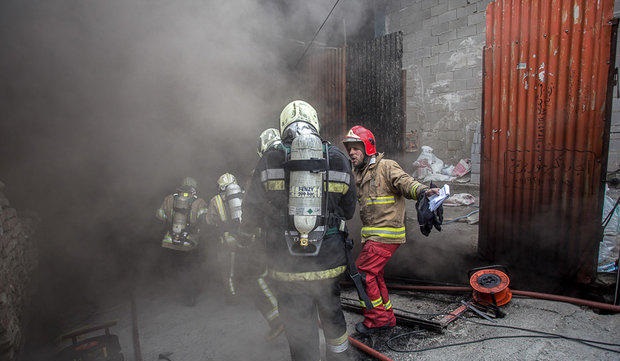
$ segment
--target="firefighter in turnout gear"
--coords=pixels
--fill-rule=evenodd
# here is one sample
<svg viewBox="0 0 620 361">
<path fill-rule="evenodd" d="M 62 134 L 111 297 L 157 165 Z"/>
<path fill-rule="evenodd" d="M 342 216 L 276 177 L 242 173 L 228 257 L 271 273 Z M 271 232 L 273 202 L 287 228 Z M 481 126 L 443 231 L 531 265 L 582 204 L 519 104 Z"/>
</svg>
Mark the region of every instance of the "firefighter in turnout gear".
<svg viewBox="0 0 620 361">
<path fill-rule="evenodd" d="M 282 143 L 280 133 L 278 129 L 272 128 L 268 128 L 261 133 L 258 139 L 257 144 L 257 153 L 260 159 L 263 155 L 267 151 L 273 149 L 282 148 Z"/>
<path fill-rule="evenodd" d="M 219 260 L 218 264 L 222 267 L 222 273 L 227 290 L 227 295 L 233 300 L 238 293 L 237 286 L 237 276 L 235 275 L 237 256 L 237 252 L 242 245 L 238 238 L 238 229 L 242 219 L 242 210 L 243 190 L 238 184 L 235 176 L 229 173 L 223 173 L 217 181 L 219 193 L 212 197 L 209 203 L 207 218 L 207 223 L 216 228 L 219 235 L 218 256 Z"/>
<path fill-rule="evenodd" d="M 254 229 L 247 232 L 254 235 L 255 242 L 250 246 L 251 248 L 254 277 L 250 286 L 255 306 L 259 310 L 270 326 L 270 330 L 266 336 L 266 340 L 271 341 L 280 335 L 284 330 L 284 326 L 279 315 L 277 300 L 270 284 L 271 282 L 267 277 L 267 271 L 265 255 L 265 242 L 261 229 Z M 257 153 L 260 159 L 266 151 L 282 149 L 279 129 L 269 128 L 262 132 L 259 137 L 257 143 Z"/>
<path fill-rule="evenodd" d="M 164 250 L 164 264 L 178 275 L 180 284 L 189 304 L 193 305 L 200 290 L 198 282 L 199 276 L 199 267 L 201 263 L 203 246 L 200 240 L 200 227 L 204 220 L 207 212 L 207 203 L 197 195 L 198 189 L 196 180 L 188 176 L 182 180 L 181 186 L 172 194 L 166 196 L 156 213 L 156 218 L 165 223 L 164 235 L 161 244 Z"/>
<path fill-rule="evenodd" d="M 315 109 L 308 103 L 298 100 L 286 105 L 280 116 L 282 146 L 265 151 L 256 168 L 244 202 L 244 222 L 250 227 L 260 227 L 265 233 L 268 275 L 273 284 L 281 319 L 284 324 L 292 360 L 300 361 L 321 359 L 318 330 L 319 318 L 326 341 L 326 360 L 346 360 L 351 358 L 344 315 L 341 308 L 339 278 L 346 271 L 345 237 L 345 221 L 353 216 L 355 209 L 355 188 L 352 182 L 350 163 L 345 154 L 336 147 L 322 140 L 319 135 L 319 121 Z"/>
<path fill-rule="evenodd" d="M 405 224 L 405 199 L 417 199 L 439 193 L 438 188 L 430 188 L 417 181 L 404 171 L 397 162 L 384 158 L 382 153 L 377 153 L 375 138 L 371 131 L 361 126 L 353 126 L 343 141 L 353 165 L 362 225 L 361 236 L 363 247 L 356 261 L 356 265 L 364 280 L 366 292 L 372 304 L 372 308 L 364 310 L 364 321 L 357 324 L 356 329 L 359 333 L 366 334 L 395 326 L 396 321 L 384 278 L 384 267 L 398 247 L 406 241 Z"/>
</svg>

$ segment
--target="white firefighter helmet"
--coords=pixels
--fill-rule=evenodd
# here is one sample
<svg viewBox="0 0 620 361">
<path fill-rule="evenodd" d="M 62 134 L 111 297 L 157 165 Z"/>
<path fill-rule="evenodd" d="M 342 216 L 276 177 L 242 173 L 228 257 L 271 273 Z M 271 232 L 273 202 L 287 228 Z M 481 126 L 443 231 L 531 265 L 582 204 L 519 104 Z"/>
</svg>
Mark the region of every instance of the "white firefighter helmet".
<svg viewBox="0 0 620 361">
<path fill-rule="evenodd" d="M 268 128 L 261 133 L 258 139 L 257 150 L 258 157 L 262 157 L 265 151 L 271 147 L 281 142 L 280 133 L 277 129 L 273 128 Z"/>
<path fill-rule="evenodd" d="M 217 182 L 219 187 L 221 191 L 224 191 L 228 185 L 235 183 L 236 185 L 236 180 L 235 176 L 229 173 L 223 173 L 219 178 Z"/>
<path fill-rule="evenodd" d="M 319 133 L 320 129 L 317 112 L 311 105 L 304 101 L 300 100 L 295 100 L 286 106 L 281 113 L 280 118 L 280 131 L 282 135 L 288 126 L 296 122 L 304 122 L 309 124 L 314 128 L 317 133 Z"/>
</svg>

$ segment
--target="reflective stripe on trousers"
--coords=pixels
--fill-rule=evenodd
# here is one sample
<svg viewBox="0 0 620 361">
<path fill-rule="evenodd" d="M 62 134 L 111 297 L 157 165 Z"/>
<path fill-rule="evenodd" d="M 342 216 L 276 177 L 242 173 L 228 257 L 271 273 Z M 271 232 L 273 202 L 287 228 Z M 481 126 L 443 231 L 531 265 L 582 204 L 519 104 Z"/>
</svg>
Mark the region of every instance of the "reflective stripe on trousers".
<svg viewBox="0 0 620 361">
<path fill-rule="evenodd" d="M 329 279 L 334 278 L 342 274 L 346 269 L 346 264 L 338 267 L 326 270 L 318 271 L 314 271 L 295 273 L 284 272 L 269 270 L 269 274 L 271 278 L 281 281 L 311 281 Z"/>
<path fill-rule="evenodd" d="M 344 334 L 337 338 L 333 339 L 326 339 L 326 342 L 327 350 L 333 353 L 341 353 L 346 351 L 349 347 L 348 334 L 345 332 Z"/>
</svg>

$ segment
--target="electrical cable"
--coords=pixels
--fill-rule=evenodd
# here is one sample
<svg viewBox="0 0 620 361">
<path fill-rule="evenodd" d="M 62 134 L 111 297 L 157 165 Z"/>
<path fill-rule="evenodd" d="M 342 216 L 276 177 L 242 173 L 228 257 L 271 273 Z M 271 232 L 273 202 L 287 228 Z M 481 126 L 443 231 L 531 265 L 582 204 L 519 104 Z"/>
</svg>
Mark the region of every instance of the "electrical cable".
<svg viewBox="0 0 620 361">
<path fill-rule="evenodd" d="M 336 0 L 336 1 L 333 6 L 329 13 L 321 25 L 315 33 L 311 41 L 309 42 L 301 56 L 295 65 L 295 68 L 297 68 L 299 64 L 304 57 L 318 35 L 336 7 L 340 0 Z"/>
<path fill-rule="evenodd" d="M 399 349 L 392 346 L 391 342 L 397 339 L 414 334 L 420 333 L 420 331 L 407 332 L 390 338 L 386 342 L 387 347 L 393 351 L 403 353 L 411 352 L 409 353 L 421 352 L 456 346 L 459 346 L 478 343 L 491 340 L 518 338 L 558 338 L 576 342 L 598 349 L 615 353 L 620 353 L 620 350 L 611 349 L 606 347 L 598 346 L 599 345 L 611 346 L 616 347 L 620 347 L 620 344 L 610 343 L 599 341 L 576 338 L 566 336 L 542 331 L 512 326 L 492 324 L 470 320 L 462 317 L 463 316 L 456 316 L 465 320 L 479 325 L 502 328 L 512 329 L 527 332 L 537 333 L 539 335 L 517 335 L 497 336 L 462 342 L 441 345 L 419 349 Z"/>
<path fill-rule="evenodd" d="M 616 201 L 610 212 L 607 215 L 602 223 L 602 228 L 605 229 L 610 221 L 614 212 L 620 201 L 620 196 Z"/>
<path fill-rule="evenodd" d="M 563 339 L 580 343 L 587 346 L 606 351 L 620 354 L 620 350 L 599 346 L 600 345 L 616 347 L 620 347 L 620 344 L 577 338 L 531 329 L 513 326 L 492 324 L 476 321 L 465 318 L 461 315 L 457 315 L 450 313 L 446 315 L 452 315 L 456 317 L 472 323 L 485 326 L 510 329 L 538 334 L 539 335 L 518 335 L 496 336 L 476 340 L 454 343 L 419 349 L 399 349 L 392 346 L 390 342 L 403 337 L 421 333 L 427 331 L 419 330 L 403 333 L 390 338 L 386 342 L 387 347 L 393 351 L 403 353 L 412 352 L 421 352 L 444 348 L 478 343 L 492 340 L 518 338 L 536 338 Z M 397 308 L 393 309 L 399 311 L 406 313 L 417 315 L 438 316 L 447 314 L 427 314 L 415 313 Z M 354 299 L 343 297 L 343 299 L 354 301 Z"/>
<path fill-rule="evenodd" d="M 391 283 L 396 282 L 403 282 L 407 284 L 417 284 L 441 286 L 465 286 L 461 283 L 456 283 L 437 281 L 425 279 L 420 279 L 404 277 L 396 277 L 385 277 L 386 281 Z"/>
<path fill-rule="evenodd" d="M 600 341 L 577 338 L 562 335 L 538 330 L 519 327 L 506 325 L 490 324 L 483 322 L 476 321 L 469 319 L 464 319 L 467 321 L 476 324 L 486 326 L 494 327 L 511 329 L 528 332 L 538 333 L 543 335 L 556 336 L 563 339 L 571 340 L 583 343 L 585 342 L 609 346 L 620 347 L 620 344 L 615 343 L 611 343 Z M 620 353 L 620 350 L 609 350 L 615 352 Z"/>
<path fill-rule="evenodd" d="M 552 336 L 528 335 L 497 336 L 485 338 L 480 339 L 471 341 L 460 342 L 436 346 L 419 349 L 412 350 L 408 349 L 398 349 L 393 347 L 388 343 L 391 341 L 407 334 L 399 335 L 392 338 L 386 342 L 389 349 L 395 352 L 404 353 L 412 353 L 429 351 L 434 350 L 451 347 L 458 346 L 468 345 L 482 342 L 492 340 L 504 339 L 525 338 L 557 338 Z"/>
</svg>

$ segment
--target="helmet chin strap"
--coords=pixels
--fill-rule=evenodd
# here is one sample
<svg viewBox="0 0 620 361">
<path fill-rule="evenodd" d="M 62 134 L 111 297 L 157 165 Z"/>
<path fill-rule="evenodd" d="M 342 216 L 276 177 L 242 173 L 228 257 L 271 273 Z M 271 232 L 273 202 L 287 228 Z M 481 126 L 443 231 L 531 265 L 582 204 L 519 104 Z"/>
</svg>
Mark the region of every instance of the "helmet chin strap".
<svg viewBox="0 0 620 361">
<path fill-rule="evenodd" d="M 356 169 L 360 170 L 364 168 L 369 162 L 372 157 L 373 156 L 370 156 L 364 155 L 364 158 L 361 163 L 354 167 Z"/>
</svg>

